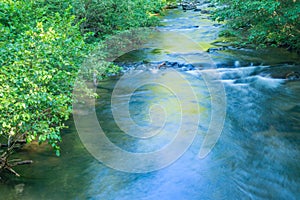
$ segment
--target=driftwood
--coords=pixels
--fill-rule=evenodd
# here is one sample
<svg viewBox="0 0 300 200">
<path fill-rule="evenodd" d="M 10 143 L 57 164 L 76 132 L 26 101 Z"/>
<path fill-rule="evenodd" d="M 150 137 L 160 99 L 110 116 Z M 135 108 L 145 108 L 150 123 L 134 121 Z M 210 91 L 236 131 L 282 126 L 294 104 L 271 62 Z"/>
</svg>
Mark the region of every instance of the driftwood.
<svg viewBox="0 0 300 200">
<path fill-rule="evenodd" d="M 15 142 L 15 144 L 19 144 L 22 145 L 26 144 L 26 140 L 19 140 Z M 9 145 L 7 144 L 1 144 L 0 142 L 0 148 L 8 148 Z"/>
<path fill-rule="evenodd" d="M 20 177 L 20 173 L 19 175 L 17 172 L 12 168 L 16 166 L 23 165 L 31 164 L 34 162 L 31 160 L 27 160 L 15 162 L 8 161 L 8 157 L 1 157 L 0 160 L 0 172 L 5 171 L 7 171 L 15 175 L 15 176 Z"/>
<path fill-rule="evenodd" d="M 162 68 L 162 67 L 166 66 L 166 62 L 161 63 L 159 66 L 158 64 L 158 69 Z"/>
<path fill-rule="evenodd" d="M 0 148 L 7 148 L 8 146 L 8 144 L 1 144 L 0 142 Z"/>
<path fill-rule="evenodd" d="M 19 174 L 12 168 L 16 166 L 30 164 L 34 162 L 31 160 L 26 160 L 22 161 L 21 159 L 15 159 L 9 160 L 9 157 L 16 148 L 19 148 L 25 144 L 26 144 L 26 140 L 17 140 L 10 144 L 8 141 L 8 144 L 0 144 L 0 148 L 5 149 L 0 155 L 0 173 L 4 171 L 10 172 L 11 173 L 18 177 L 20 177 L 20 174 Z"/>
</svg>

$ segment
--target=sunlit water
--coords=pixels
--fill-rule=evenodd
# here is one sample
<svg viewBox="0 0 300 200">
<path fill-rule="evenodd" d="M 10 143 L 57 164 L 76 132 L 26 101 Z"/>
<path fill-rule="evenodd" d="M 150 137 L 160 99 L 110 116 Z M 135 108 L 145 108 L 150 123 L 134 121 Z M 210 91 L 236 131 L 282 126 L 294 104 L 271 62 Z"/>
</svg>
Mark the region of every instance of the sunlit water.
<svg viewBox="0 0 300 200">
<path fill-rule="evenodd" d="M 205 41 L 213 41 L 221 28 L 209 21 L 206 16 L 196 12 L 183 12 L 179 10 L 172 10 L 162 19 L 165 26 L 158 28 L 161 32 L 151 40 L 146 48 L 125 55 L 119 59 L 127 69 L 123 73 L 130 73 L 138 70 L 147 75 L 150 79 L 154 77 L 169 83 L 176 82 L 177 87 L 183 87 L 179 81 L 166 78 L 172 72 L 171 67 L 157 70 L 157 65 L 162 61 L 179 62 L 173 68 L 185 78 L 195 92 L 198 101 L 192 102 L 189 106 L 197 104 L 199 111 L 188 108 L 190 115 L 198 115 L 200 119 L 198 131 L 193 143 L 183 156 L 171 165 L 158 171 L 138 174 L 120 172 L 110 168 L 93 158 L 81 143 L 72 120 L 68 122 L 70 128 L 63 132 L 62 157 L 56 158 L 48 147 L 39 147 L 35 145 L 28 147 L 17 156 L 34 160 L 34 164 L 17 168 L 23 177 L 17 178 L 11 177 L 0 184 L 0 199 L 118 199 L 122 200 L 141 199 L 149 200 L 160 199 L 196 199 L 300 199 L 300 82 L 286 80 L 285 75 L 293 71 L 300 71 L 299 59 L 297 55 L 280 50 L 259 50 L 233 49 L 223 52 L 216 52 L 206 55 L 201 47 L 194 47 Z M 166 111 L 161 120 L 167 120 L 163 132 L 150 140 L 139 140 L 123 133 L 116 124 L 112 116 L 111 99 L 112 91 L 119 78 L 118 76 L 100 83 L 97 91 L 101 98 L 96 101 L 96 111 L 99 122 L 110 140 L 127 151 L 140 152 L 154 151 L 169 143 L 180 125 L 180 109 L 176 95 L 160 85 L 146 85 L 137 89 L 131 97 L 129 105 L 120 98 L 119 103 L 129 107 L 132 121 L 142 126 L 148 126 L 150 121 L 149 110 L 151 105 L 160 104 Z M 211 119 L 211 96 L 202 75 L 215 67 L 217 75 L 216 81 L 224 86 L 226 94 L 226 117 L 223 131 L 217 143 L 208 156 L 200 160 L 198 154 L 204 137 Z M 129 90 L 134 84 L 129 78 L 123 88 Z M 151 63 L 145 64 L 140 63 L 146 59 Z M 128 63 L 137 62 L 134 67 Z M 124 160 L 125 164 L 131 160 Z M 122 119 L 125 124 L 127 119 Z"/>
</svg>

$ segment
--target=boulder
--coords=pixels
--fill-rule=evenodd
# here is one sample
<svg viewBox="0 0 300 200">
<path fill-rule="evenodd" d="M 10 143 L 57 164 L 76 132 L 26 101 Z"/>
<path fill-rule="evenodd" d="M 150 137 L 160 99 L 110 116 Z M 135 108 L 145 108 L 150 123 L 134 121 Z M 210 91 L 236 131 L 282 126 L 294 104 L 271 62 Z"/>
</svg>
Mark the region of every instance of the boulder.
<svg viewBox="0 0 300 200">
<path fill-rule="evenodd" d="M 295 71 L 291 72 L 287 74 L 286 75 L 286 79 L 289 80 L 300 80 L 300 73 L 298 72 L 293 72 Z"/>
<path fill-rule="evenodd" d="M 187 4 L 182 4 L 182 9 L 185 10 L 192 10 L 197 9 L 196 5 L 192 4 L 194 3 L 189 3 Z"/>
<path fill-rule="evenodd" d="M 201 10 L 201 14 L 211 14 L 211 11 L 209 10 Z"/>
<path fill-rule="evenodd" d="M 214 48 L 210 48 L 206 51 L 209 53 L 212 53 L 218 51 L 222 51 L 228 49 L 228 47 L 227 46 L 223 46 L 221 47 Z"/>
<path fill-rule="evenodd" d="M 178 7 L 178 5 L 168 4 L 170 5 L 165 6 L 165 9 L 177 9 Z"/>
</svg>

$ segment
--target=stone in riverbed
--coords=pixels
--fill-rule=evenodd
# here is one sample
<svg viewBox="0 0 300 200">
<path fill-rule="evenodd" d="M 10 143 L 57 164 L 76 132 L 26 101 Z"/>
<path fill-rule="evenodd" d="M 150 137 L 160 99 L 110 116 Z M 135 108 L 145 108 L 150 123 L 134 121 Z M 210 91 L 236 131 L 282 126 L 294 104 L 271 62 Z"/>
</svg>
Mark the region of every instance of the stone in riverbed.
<svg viewBox="0 0 300 200">
<path fill-rule="evenodd" d="M 195 5 L 191 3 L 186 3 L 188 4 L 182 4 L 182 9 L 186 11 L 187 10 L 192 10 L 197 9 L 196 5 Z"/>
<path fill-rule="evenodd" d="M 228 49 L 228 47 L 227 46 L 223 46 L 221 47 L 213 48 L 209 48 L 207 51 L 207 52 L 212 53 L 218 51 L 220 51 Z"/>
<path fill-rule="evenodd" d="M 209 10 L 201 10 L 201 14 L 211 14 L 211 11 Z"/>
<path fill-rule="evenodd" d="M 222 26 L 222 24 L 213 24 L 214 27 L 218 27 Z"/>
<path fill-rule="evenodd" d="M 174 5 L 170 4 L 170 5 L 165 6 L 165 9 L 177 9 L 178 7 L 178 5 Z"/>
<path fill-rule="evenodd" d="M 194 70 L 195 69 L 194 65 L 190 64 L 187 64 L 186 67 L 188 71 Z"/>
<path fill-rule="evenodd" d="M 291 72 L 287 74 L 286 75 L 286 79 L 289 80 L 300 80 L 300 73 L 298 72 L 293 72 L 295 71 Z"/>
</svg>

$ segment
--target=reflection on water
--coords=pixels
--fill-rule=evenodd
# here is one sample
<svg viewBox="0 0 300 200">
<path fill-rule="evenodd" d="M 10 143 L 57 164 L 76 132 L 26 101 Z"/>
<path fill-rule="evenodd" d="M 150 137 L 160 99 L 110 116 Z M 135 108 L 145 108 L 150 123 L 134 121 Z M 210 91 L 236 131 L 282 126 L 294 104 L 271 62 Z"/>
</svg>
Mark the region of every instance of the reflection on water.
<svg viewBox="0 0 300 200">
<path fill-rule="evenodd" d="M 300 65 L 291 58 L 295 64 L 288 65 L 266 58 L 265 63 L 274 63 L 269 66 L 254 63 L 259 57 L 253 57 L 253 66 L 248 61 L 249 57 L 243 62 L 243 51 L 238 51 L 237 55 L 230 54 L 230 62 L 226 61 L 228 54 L 219 52 L 212 56 L 218 61 L 224 58 L 227 64 L 217 69 L 226 91 L 227 103 L 227 113 L 224 129 L 217 144 L 209 155 L 204 159 L 199 159 L 197 156 L 210 121 L 211 99 L 205 83 L 198 68 L 187 72 L 178 70 L 190 83 L 196 94 L 200 108 L 200 122 L 198 132 L 193 144 L 183 156 L 169 167 L 151 173 L 135 174 L 120 172 L 107 167 L 96 160 L 86 151 L 77 134 L 72 120 L 68 121 L 70 128 L 64 132 L 62 147 L 62 156 L 58 159 L 47 146 L 38 149 L 34 146 L 26 148 L 24 152 L 20 152 L 19 157 L 32 159 L 36 162 L 30 166 L 17 168 L 23 175 L 20 179 L 12 178 L 0 184 L 0 199 L 119 199 L 123 200 L 136 199 L 196 199 L 300 199 L 300 100 L 300 81 L 287 81 L 284 75 L 292 71 L 300 71 Z M 137 89 L 131 97 L 129 108 L 133 121 L 145 127 L 151 120 L 148 114 L 150 106 L 159 103 L 167 110 L 162 118 L 169 120 L 166 134 L 159 135 L 149 143 L 129 137 L 120 130 L 113 119 L 110 103 L 111 93 L 119 77 L 115 77 L 101 83 L 98 92 L 101 98 L 97 100 L 97 115 L 103 129 L 113 143 L 132 151 L 152 151 L 165 145 L 178 127 L 176 121 L 180 116 L 176 98 L 165 88 L 155 85 L 146 85 Z M 172 11 L 165 18 L 165 23 L 170 25 L 161 29 L 178 31 L 178 26 L 182 27 L 182 20 L 200 28 L 180 30 L 196 40 L 200 37 L 196 31 L 204 32 L 203 27 L 207 29 L 212 25 L 206 20 L 204 24 L 195 17 L 196 13 L 190 12 L 183 13 L 176 11 Z M 152 61 L 168 60 L 170 56 L 168 51 L 155 52 L 161 59 L 154 59 L 147 57 Z M 158 76 L 169 73 L 167 68 L 163 70 L 147 71 L 149 77 Z M 235 67 L 232 61 L 238 57 L 243 66 Z M 285 62 L 288 58 L 284 56 L 276 59 Z M 169 49 L 162 46 L 158 46 L 159 49 Z M 126 88 L 131 86 L 129 79 Z M 174 59 L 182 57 L 179 53 Z M 203 72 L 208 69 L 202 68 Z"/>
</svg>

